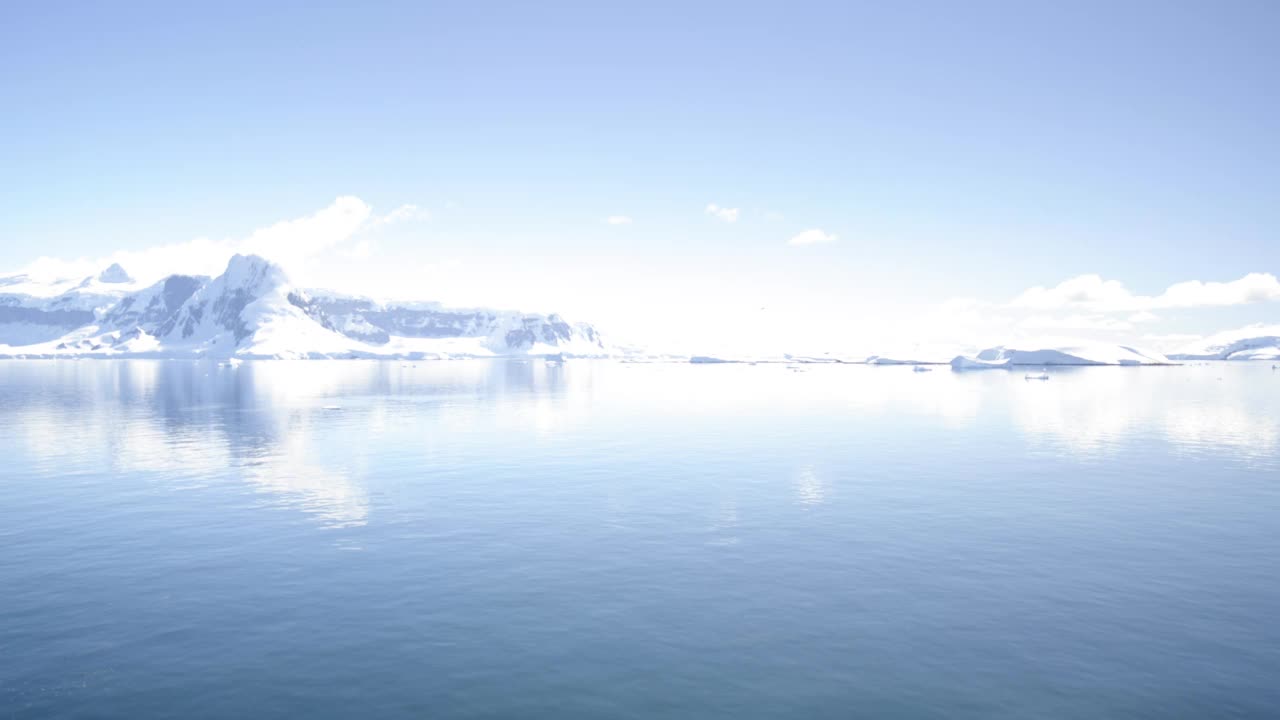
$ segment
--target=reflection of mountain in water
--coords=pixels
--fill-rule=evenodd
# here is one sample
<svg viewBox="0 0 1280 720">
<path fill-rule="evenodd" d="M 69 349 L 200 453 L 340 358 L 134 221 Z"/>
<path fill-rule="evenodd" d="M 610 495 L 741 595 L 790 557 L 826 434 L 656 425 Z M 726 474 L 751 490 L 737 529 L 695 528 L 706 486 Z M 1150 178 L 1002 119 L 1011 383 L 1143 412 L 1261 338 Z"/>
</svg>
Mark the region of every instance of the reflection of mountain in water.
<svg viewBox="0 0 1280 720">
<path fill-rule="evenodd" d="M 1 413 L 11 416 L 2 424 L 21 430 L 29 454 L 62 467 L 98 460 L 113 472 L 155 474 L 176 487 L 195 488 L 222 480 L 244 480 L 277 502 L 313 514 L 331 527 L 366 524 L 371 502 L 363 480 L 370 439 L 386 426 L 399 403 L 419 423 L 516 422 L 537 428 L 556 416 L 565 397 L 564 370 L 537 362 L 482 361 L 412 365 L 392 362 L 298 363 L 247 363 L 235 368 L 190 361 L 115 361 L 104 363 L 5 363 L 0 374 L 7 392 Z M 482 395 L 515 398 L 516 413 L 467 420 L 461 408 L 477 408 L 478 402 L 456 403 L 457 397 Z"/>
</svg>

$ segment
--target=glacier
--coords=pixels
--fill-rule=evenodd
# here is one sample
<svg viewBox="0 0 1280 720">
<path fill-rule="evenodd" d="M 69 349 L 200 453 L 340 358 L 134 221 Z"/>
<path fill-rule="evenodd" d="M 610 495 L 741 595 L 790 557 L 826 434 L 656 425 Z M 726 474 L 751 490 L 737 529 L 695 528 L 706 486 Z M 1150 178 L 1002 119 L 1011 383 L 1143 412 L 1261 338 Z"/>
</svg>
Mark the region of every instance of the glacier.
<svg viewBox="0 0 1280 720">
<path fill-rule="evenodd" d="M 149 286 L 141 286 L 119 264 L 84 279 L 39 282 L 22 275 L 0 278 L 0 358 L 84 357 L 290 359 L 361 358 L 440 359 L 454 357 L 548 356 L 565 357 L 609 357 L 614 351 L 591 324 L 566 322 L 561 316 L 482 309 L 450 309 L 435 303 L 389 303 L 294 286 L 281 267 L 255 255 L 234 255 L 219 277 L 171 275 Z"/>
</svg>

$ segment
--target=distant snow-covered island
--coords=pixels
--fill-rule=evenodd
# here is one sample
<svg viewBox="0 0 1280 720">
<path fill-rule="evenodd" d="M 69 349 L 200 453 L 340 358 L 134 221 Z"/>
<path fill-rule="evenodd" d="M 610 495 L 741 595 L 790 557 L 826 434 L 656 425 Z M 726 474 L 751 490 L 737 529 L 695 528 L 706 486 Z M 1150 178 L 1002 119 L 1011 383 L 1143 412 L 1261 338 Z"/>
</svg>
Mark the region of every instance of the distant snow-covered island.
<svg viewBox="0 0 1280 720">
<path fill-rule="evenodd" d="M 1107 344 L 1080 344 L 1047 347 L 1031 346 L 1003 346 L 986 349 L 974 355 L 958 355 L 949 363 L 953 368 L 961 370 L 1003 368 L 1018 366 L 1120 366 L 1169 365 L 1174 363 L 1164 355 L 1127 346 Z"/>
<path fill-rule="evenodd" d="M 384 303 L 334 292 L 296 288 L 279 266 L 253 254 L 232 256 L 223 274 L 217 277 L 173 275 L 141 288 L 119 264 L 79 281 L 40 284 L 22 276 L 0 277 L 0 358 L 207 358 L 278 359 L 370 358 L 432 359 L 526 355 L 605 357 L 613 352 L 592 325 L 568 322 L 556 314 L 543 315 L 483 309 L 447 308 L 435 303 Z"/>
<path fill-rule="evenodd" d="M 1250 360 L 1273 361 L 1280 360 L 1280 325 L 1267 326 L 1255 325 L 1243 329 L 1223 332 L 1193 343 L 1168 355 L 1171 360 L 1186 361 L 1207 360 L 1246 361 Z"/>
<path fill-rule="evenodd" d="M 1280 326 L 1256 326 L 1213 336 L 1166 355 L 1126 345 L 1058 342 L 1007 344 L 969 353 L 938 345 L 916 344 L 905 350 L 860 356 L 834 354 L 754 356 L 654 353 L 608 343 L 594 325 L 568 322 L 559 315 L 448 307 L 432 302 L 381 302 L 335 291 L 297 288 L 279 266 L 255 255 L 235 255 L 218 277 L 174 274 L 145 286 L 116 263 L 94 276 L 45 282 L 22 275 L 0 276 L 0 358 L 351 359 L 436 359 L 502 357 L 597 358 L 701 364 L 763 362 L 925 366 L 946 364 L 957 370 L 993 369 L 1029 366 L 1149 366 L 1201 360 L 1280 360 Z"/>
</svg>

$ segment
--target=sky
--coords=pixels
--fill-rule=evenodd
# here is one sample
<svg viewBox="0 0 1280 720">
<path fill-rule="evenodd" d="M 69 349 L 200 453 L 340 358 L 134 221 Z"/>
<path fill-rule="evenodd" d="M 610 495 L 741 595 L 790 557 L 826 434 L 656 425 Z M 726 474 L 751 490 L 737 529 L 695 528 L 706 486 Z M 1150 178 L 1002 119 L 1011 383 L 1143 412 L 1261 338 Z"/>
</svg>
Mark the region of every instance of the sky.
<svg viewBox="0 0 1280 720">
<path fill-rule="evenodd" d="M 249 249 L 282 262 L 296 283 L 371 295 L 566 314 L 631 343 L 842 351 L 923 341 L 980 343 L 1047 333 L 1163 345 L 1245 324 L 1280 322 L 1280 44 L 1280 3 L 1228 2 L 610 3 L 269 3 L 28 3 L 6 8 L 0 42 L 0 272 L 78 273 L 119 259 L 133 275 L 217 270 L 231 252 Z"/>
</svg>

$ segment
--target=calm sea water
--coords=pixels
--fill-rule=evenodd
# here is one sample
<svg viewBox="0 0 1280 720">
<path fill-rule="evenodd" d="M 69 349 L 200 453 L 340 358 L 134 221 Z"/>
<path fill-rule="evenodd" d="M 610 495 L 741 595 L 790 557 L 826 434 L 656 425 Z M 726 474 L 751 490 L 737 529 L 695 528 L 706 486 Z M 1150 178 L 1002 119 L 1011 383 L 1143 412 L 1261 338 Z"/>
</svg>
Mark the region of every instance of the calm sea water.
<svg viewBox="0 0 1280 720">
<path fill-rule="evenodd" d="M 911 373 L 910 368 L 652 365 L 519 362 L 270 362 L 227 368 L 193 362 L 5 361 L 0 373 L 0 718 L 278 717 L 585 718 L 910 718 L 1277 717 L 1280 701 L 1280 376 L 1267 365 L 1079 369 L 1039 383 L 1004 371 Z"/>
</svg>

